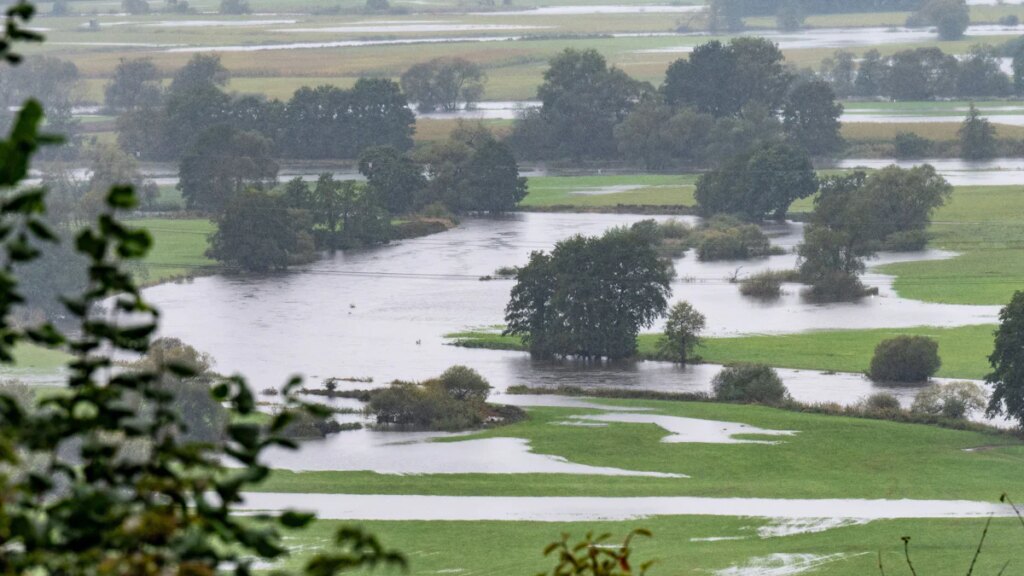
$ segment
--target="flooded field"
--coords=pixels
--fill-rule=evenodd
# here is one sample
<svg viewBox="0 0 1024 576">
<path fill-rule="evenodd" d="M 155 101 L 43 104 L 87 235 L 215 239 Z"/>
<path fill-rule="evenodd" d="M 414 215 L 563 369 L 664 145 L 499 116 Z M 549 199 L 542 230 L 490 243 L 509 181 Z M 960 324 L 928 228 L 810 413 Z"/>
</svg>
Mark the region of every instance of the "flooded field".
<svg viewBox="0 0 1024 576">
<path fill-rule="evenodd" d="M 443 496 L 249 493 L 244 506 L 250 511 L 281 510 L 289 508 L 312 509 L 323 519 L 376 520 L 425 520 L 569 522 L 592 521 L 621 521 L 664 516 L 698 515 L 703 516 L 734 516 L 783 519 L 845 518 L 867 520 L 910 518 L 961 518 L 993 516 L 1014 517 L 1011 506 L 980 502 L 939 500 L 777 499 L 677 497 L 598 498 L 590 497 L 447 497 Z"/>
<path fill-rule="evenodd" d="M 183 339 L 215 356 L 218 370 L 250 373 L 257 388 L 280 385 L 290 374 L 301 370 L 314 382 L 333 376 L 371 377 L 380 384 L 395 379 L 419 379 L 437 374 L 454 363 L 475 367 L 500 390 L 512 384 L 629 387 L 683 391 L 706 390 L 717 366 L 690 366 L 683 368 L 654 362 L 595 364 L 571 362 L 538 362 L 521 353 L 461 349 L 447 345 L 444 334 L 502 323 L 511 281 L 479 281 L 500 266 L 522 265 L 533 250 L 549 249 L 557 241 L 575 233 L 597 234 L 614 225 L 628 225 L 644 217 L 597 214 L 521 214 L 498 219 L 468 220 L 449 232 L 370 250 L 343 252 L 288 274 L 258 278 L 219 276 L 199 278 L 186 284 L 166 284 L 146 290 L 147 296 L 163 310 L 163 333 Z M 898 298 L 891 289 L 891 276 L 868 273 L 865 282 L 880 289 L 880 295 L 856 303 L 817 305 L 804 302 L 793 285 L 780 300 L 768 304 L 744 298 L 726 278 L 738 270 L 743 274 L 795 266 L 795 253 L 755 261 L 703 263 L 692 257 L 675 261 L 679 278 L 673 284 L 674 298 L 688 300 L 707 316 L 710 335 L 797 332 L 813 329 L 934 325 L 952 326 L 995 322 L 998 307 L 931 304 Z M 857 375 L 824 377 L 814 372 L 782 371 L 795 397 L 810 401 L 855 401 L 875 388 Z M 791 251 L 802 235 L 800 224 L 768 227 L 774 243 Z M 884 255 L 873 263 L 948 257 L 947 253 L 932 251 L 918 254 Z"/>
<path fill-rule="evenodd" d="M 848 169 L 859 167 L 871 169 L 879 169 L 892 165 L 907 168 L 929 163 L 941 175 L 954 186 L 1006 186 L 1019 185 L 1024 179 L 1024 161 L 1013 158 L 997 158 L 986 161 L 969 161 L 957 159 L 923 159 L 911 160 L 889 159 L 844 159 L 830 166 L 837 168 Z"/>
</svg>

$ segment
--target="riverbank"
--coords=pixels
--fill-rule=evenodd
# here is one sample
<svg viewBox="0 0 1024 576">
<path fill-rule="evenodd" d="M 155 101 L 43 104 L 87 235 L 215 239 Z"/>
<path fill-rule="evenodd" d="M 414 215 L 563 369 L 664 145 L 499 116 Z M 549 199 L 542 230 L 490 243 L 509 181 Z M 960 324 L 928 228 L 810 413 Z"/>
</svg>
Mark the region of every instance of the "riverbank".
<svg viewBox="0 0 1024 576">
<path fill-rule="evenodd" d="M 716 364 L 730 364 L 740 362 L 764 363 L 775 367 L 837 372 L 864 373 L 868 368 L 876 345 L 883 340 L 900 335 L 920 335 L 934 338 L 939 344 L 939 353 L 942 364 L 937 376 L 949 378 L 982 379 L 990 370 L 987 359 L 992 349 L 995 325 L 984 324 L 951 328 L 921 327 L 896 329 L 836 330 L 806 332 L 793 334 L 706 338 L 697 350 L 703 361 Z M 517 336 L 504 336 L 494 331 L 465 331 L 445 335 L 454 346 L 495 350 L 526 351 L 525 347 Z M 638 358 L 648 360 L 659 360 L 657 346 L 661 334 L 641 334 L 638 340 Z"/>
</svg>

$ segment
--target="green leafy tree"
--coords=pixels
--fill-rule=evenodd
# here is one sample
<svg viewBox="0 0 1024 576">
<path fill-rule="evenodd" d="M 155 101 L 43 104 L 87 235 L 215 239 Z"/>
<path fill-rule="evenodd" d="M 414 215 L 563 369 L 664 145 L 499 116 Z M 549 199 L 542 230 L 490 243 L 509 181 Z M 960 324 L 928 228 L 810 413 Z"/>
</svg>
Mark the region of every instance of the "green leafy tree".
<svg viewBox="0 0 1024 576">
<path fill-rule="evenodd" d="M 1016 291 L 1009 304 L 1000 311 L 1000 324 L 995 334 L 994 351 L 988 358 L 993 371 L 985 377 L 986 382 L 993 387 L 986 413 L 991 417 L 1001 415 L 1008 419 L 1014 419 L 1024 426 L 1024 291 Z"/>
<path fill-rule="evenodd" d="M 639 229 L 616 228 L 599 237 L 576 236 L 558 243 L 549 255 L 534 251 L 527 265 L 519 269 L 506 312 L 507 334 L 521 337 L 533 354 L 540 356 L 570 356 L 582 358 L 625 358 L 635 354 L 637 333 L 665 313 L 673 271 L 671 262 L 659 257 L 653 245 L 653 238 Z"/>
<path fill-rule="evenodd" d="M 449 368 L 438 377 L 438 382 L 448 396 L 460 401 L 472 401 L 485 402 L 491 390 L 490 384 L 477 371 L 462 365 L 456 365 Z"/>
<path fill-rule="evenodd" d="M 427 183 L 423 166 L 391 146 L 369 148 L 364 151 L 359 158 L 359 170 L 367 179 L 371 191 L 378 199 L 381 205 L 393 214 L 403 214 L 411 212 L 418 208 L 422 200 Z"/>
<path fill-rule="evenodd" d="M 996 147 L 995 128 L 987 118 L 983 118 L 972 102 L 968 112 L 958 131 L 958 135 L 961 157 L 970 160 L 980 160 L 992 158 L 996 153 Z"/>
<path fill-rule="evenodd" d="M 935 374 L 941 366 L 938 350 L 938 343 L 933 339 L 923 336 L 900 335 L 894 338 L 884 340 L 876 346 L 867 375 L 874 381 L 885 382 L 916 383 L 925 382 Z"/>
<path fill-rule="evenodd" d="M 299 212 L 287 209 L 280 197 L 260 191 L 252 190 L 236 194 L 227 203 L 217 219 L 217 230 L 209 239 L 208 256 L 235 268 L 250 272 L 265 272 L 285 269 L 293 265 L 308 262 L 315 257 L 313 241 L 309 233 L 311 226 L 307 218 Z"/>
<path fill-rule="evenodd" d="M 957 79 L 957 95 L 966 98 L 981 96 L 988 97 L 1004 97 L 1013 93 L 1013 88 L 1011 80 L 1002 70 L 999 50 L 989 45 L 976 45 L 971 47 L 969 54 L 960 63 Z"/>
<path fill-rule="evenodd" d="M 160 105 L 163 94 L 163 89 L 160 83 L 161 77 L 159 70 L 151 59 L 121 59 L 115 68 L 113 76 L 105 88 L 104 95 L 106 108 L 118 112 L 143 108 L 152 108 Z"/>
<path fill-rule="evenodd" d="M 775 370 L 770 366 L 759 364 L 738 364 L 723 368 L 712 380 L 712 389 L 717 400 L 732 402 L 754 403 L 772 405 L 780 404 L 789 397 L 788 391 Z"/>
<path fill-rule="evenodd" d="M 542 155 L 580 160 L 586 158 L 611 158 L 617 153 L 613 130 L 615 125 L 622 121 L 649 88 L 614 67 L 609 68 L 604 57 L 594 49 L 583 50 L 567 49 L 552 58 L 536 95 L 543 105 L 532 121 L 547 125 L 541 130 L 535 130 L 528 122 L 518 121 L 511 136 L 517 152 L 527 157 Z M 549 140 L 539 141 L 524 138 L 524 131 Z"/>
<path fill-rule="evenodd" d="M 182 94 L 196 89 L 224 88 L 230 78 L 230 72 L 223 66 L 219 55 L 211 54 L 197 53 L 181 68 L 174 75 L 168 90 L 173 94 Z"/>
<path fill-rule="evenodd" d="M 733 32 L 742 30 L 744 26 L 743 18 L 744 12 L 742 5 L 742 0 L 710 0 L 708 8 L 708 27 L 710 31 L 715 32 L 724 31 Z"/>
<path fill-rule="evenodd" d="M 784 130 L 793 143 L 816 156 L 826 155 L 838 151 L 842 145 L 842 138 L 840 134 L 840 119 L 844 107 L 835 101 L 835 94 L 832 89 L 826 82 L 819 80 L 812 80 L 798 84 L 792 89 L 787 97 L 782 113 Z"/>
<path fill-rule="evenodd" d="M 872 49 L 865 53 L 859 65 L 854 83 L 854 95 L 861 96 L 874 96 L 885 93 L 888 89 L 890 76 L 888 66 L 878 50 Z"/>
<path fill-rule="evenodd" d="M 927 0 L 921 7 L 918 13 L 924 21 L 936 27 L 940 40 L 957 40 L 962 38 L 970 23 L 969 8 L 965 0 Z"/>
<path fill-rule="evenodd" d="M 784 219 L 789 207 L 795 200 L 808 197 L 818 190 L 818 181 L 810 160 L 805 153 L 786 144 L 766 144 L 748 153 L 732 159 L 720 168 L 702 175 L 698 180 L 695 195 L 700 211 L 703 215 L 730 214 L 756 221 L 769 216 L 779 220 Z"/>
<path fill-rule="evenodd" d="M 278 166 L 271 156 L 271 142 L 257 133 L 240 131 L 229 125 L 221 124 L 210 128 L 199 134 L 190 146 L 180 163 L 178 188 L 181 192 L 189 209 L 218 213 L 223 210 L 232 198 L 248 188 L 268 188 L 276 182 Z"/>
<path fill-rule="evenodd" d="M 672 306 L 669 312 L 663 335 L 659 342 L 660 357 L 685 365 L 693 355 L 695 349 L 700 343 L 700 334 L 706 326 L 706 318 L 689 303 L 685 301 L 681 301 Z"/>
<path fill-rule="evenodd" d="M 457 212 L 476 212 L 499 213 L 510 211 L 527 196 L 527 178 L 519 176 L 518 165 L 507 144 L 492 139 L 481 144 L 472 154 L 466 163 L 464 172 L 465 176 L 459 186 L 460 190 L 458 204 L 449 208 Z"/>
</svg>

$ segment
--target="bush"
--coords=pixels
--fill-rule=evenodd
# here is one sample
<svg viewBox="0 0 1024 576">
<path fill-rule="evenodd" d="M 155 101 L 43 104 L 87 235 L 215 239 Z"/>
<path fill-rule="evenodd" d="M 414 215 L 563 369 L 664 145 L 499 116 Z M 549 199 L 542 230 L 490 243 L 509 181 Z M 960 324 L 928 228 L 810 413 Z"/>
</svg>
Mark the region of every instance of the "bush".
<svg viewBox="0 0 1024 576">
<path fill-rule="evenodd" d="M 458 431 L 480 427 L 491 413 L 485 402 L 491 387 L 475 370 L 462 366 L 453 366 L 438 378 L 419 383 L 395 381 L 387 388 L 370 391 L 366 412 L 374 416 L 378 425 L 400 427 L 406 429 Z"/>
<path fill-rule="evenodd" d="M 803 296 L 809 301 L 818 303 L 841 302 L 854 301 L 869 295 L 877 294 L 877 288 L 867 288 L 855 274 L 849 274 L 841 272 L 834 272 L 821 275 L 810 287 L 803 292 Z"/>
<path fill-rule="evenodd" d="M 768 270 L 747 277 L 740 281 L 740 293 L 745 296 L 764 299 L 775 299 L 780 297 L 782 293 L 781 288 L 782 283 L 787 274 Z"/>
<path fill-rule="evenodd" d="M 708 228 L 700 233 L 697 249 L 698 258 L 702 261 L 731 260 L 739 260 L 766 257 L 772 253 L 770 240 L 758 226 L 751 224 L 740 224 L 730 225 L 718 220 L 718 222 L 712 222 Z"/>
<path fill-rule="evenodd" d="M 911 411 L 919 414 L 936 415 L 954 419 L 965 419 L 971 412 L 984 409 L 987 404 L 987 398 L 983 389 L 977 384 L 967 381 L 944 384 L 932 384 L 917 394 L 912 405 Z"/>
<path fill-rule="evenodd" d="M 1011 14 L 1000 17 L 998 20 L 998 24 L 1002 26 L 1013 27 L 1017 27 L 1020 23 L 1020 19 L 1018 15 L 1014 14 Z"/>
<path fill-rule="evenodd" d="M 491 390 L 490 384 L 476 371 L 463 365 L 456 365 L 447 369 L 438 379 L 439 384 L 447 395 L 455 400 L 466 401 L 485 402 Z"/>
<path fill-rule="evenodd" d="M 932 151 L 932 141 L 914 133 L 903 132 L 899 132 L 895 135 L 894 142 L 894 151 L 897 158 L 920 158 L 925 157 Z"/>
<path fill-rule="evenodd" d="M 884 392 L 880 392 L 871 395 L 861 402 L 859 408 L 867 415 L 875 417 L 890 417 L 901 412 L 902 408 L 899 401 L 894 395 Z"/>
<path fill-rule="evenodd" d="M 938 343 L 930 338 L 922 336 L 905 336 L 905 335 L 883 341 L 876 347 L 868 375 L 873 381 L 913 383 L 927 381 L 939 368 L 941 364 L 938 354 Z"/>
<path fill-rule="evenodd" d="M 739 364 L 723 368 L 713 379 L 712 383 L 715 399 L 723 401 L 734 401 L 750 403 L 770 404 L 779 404 L 788 398 L 788 392 L 775 370 L 769 366 L 758 364 Z"/>
</svg>

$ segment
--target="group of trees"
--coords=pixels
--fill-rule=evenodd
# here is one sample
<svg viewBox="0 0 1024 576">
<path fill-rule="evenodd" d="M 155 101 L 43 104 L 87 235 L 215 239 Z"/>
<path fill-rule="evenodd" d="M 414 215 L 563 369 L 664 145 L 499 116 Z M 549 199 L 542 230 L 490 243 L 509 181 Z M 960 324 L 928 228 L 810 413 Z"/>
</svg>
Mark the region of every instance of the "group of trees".
<svg viewBox="0 0 1024 576">
<path fill-rule="evenodd" d="M 411 66 L 401 77 L 400 81 L 402 90 L 410 100 L 416 103 L 417 109 L 421 112 L 433 112 L 439 110 L 447 112 L 457 111 L 461 107 L 470 108 L 483 96 L 486 75 L 478 65 L 462 58 L 438 58 Z"/>
<path fill-rule="evenodd" d="M 389 387 L 371 391 L 365 412 L 374 417 L 378 426 L 392 426 L 405 429 L 457 431 L 480 427 L 489 416 L 490 410 L 486 402 L 492 387 L 477 371 L 458 364 L 448 369 L 438 377 L 420 383 L 399 381 L 392 382 Z"/>
<path fill-rule="evenodd" d="M 156 160 L 173 160 L 181 158 L 189 144 L 204 131 L 226 124 L 239 131 L 256 132 L 269 141 L 271 152 L 277 157 L 310 159 L 333 158 L 356 158 L 365 148 L 386 145 L 403 150 L 411 149 L 415 118 L 397 83 L 384 79 L 361 79 L 349 90 L 327 85 L 301 88 L 286 102 L 250 95 L 236 96 L 223 91 L 230 76 L 216 55 L 197 54 L 182 68 L 177 71 L 166 91 L 161 88 L 157 68 L 149 61 L 121 61 L 106 91 L 106 106 L 121 113 L 117 123 L 119 142 L 123 149 L 140 158 Z"/>
<path fill-rule="evenodd" d="M 740 154 L 761 143 L 787 141 L 794 146 L 817 154 L 830 154 L 840 147 L 839 120 L 842 110 L 828 85 L 820 80 L 799 78 L 786 69 L 782 53 L 775 44 L 761 38 L 734 38 L 728 45 L 715 41 L 697 47 L 688 59 L 680 59 L 669 66 L 661 89 L 634 80 L 617 68 L 609 67 L 603 57 L 594 50 L 578 51 L 570 49 L 553 58 L 537 94 L 543 106 L 527 112 L 517 121 L 509 140 L 521 158 L 596 160 L 623 157 L 642 162 L 651 170 L 678 164 L 701 164 Z"/>
<path fill-rule="evenodd" d="M 638 331 L 650 325 L 666 312 L 674 270 L 670 261 L 658 256 L 651 227 L 639 225 L 631 228 L 613 228 L 600 237 L 575 236 L 559 242 L 550 253 L 533 252 L 527 265 L 519 268 L 506 312 L 506 334 L 520 336 L 533 354 L 541 357 L 570 356 L 587 359 L 624 358 L 635 355 Z"/>
<path fill-rule="evenodd" d="M 952 192 L 952 186 L 929 165 L 907 169 L 891 166 L 869 174 L 859 171 L 844 175 L 826 177 L 822 179 L 811 220 L 805 229 L 805 240 L 798 248 L 801 275 L 804 282 L 811 285 L 810 293 L 815 299 L 828 301 L 854 299 L 864 294 L 864 289 L 857 276 L 864 270 L 864 259 L 879 250 L 921 250 L 927 242 L 926 230 L 933 210 L 945 204 Z"/>
<path fill-rule="evenodd" d="M 497 213 L 512 209 L 526 194 L 526 184 L 509 149 L 482 126 L 460 125 L 447 140 L 421 149 L 415 157 L 391 147 L 368 148 L 359 159 L 359 168 L 367 182 L 338 181 L 330 174 L 322 174 L 313 186 L 299 178 L 287 182 L 279 192 L 276 188 L 277 166 L 267 153 L 265 139 L 255 133 L 239 132 L 229 126 L 211 137 L 208 148 L 200 137 L 180 164 L 180 186 L 189 206 L 216 215 L 219 229 L 211 238 L 210 256 L 238 268 L 258 272 L 281 269 L 314 259 L 316 248 L 330 250 L 383 243 L 392 239 L 392 217 L 431 208 L 447 213 Z"/>
<path fill-rule="evenodd" d="M 958 58 L 935 47 L 903 50 L 884 57 L 876 50 L 870 50 L 859 59 L 849 52 L 840 50 L 822 63 L 821 74 L 839 97 L 882 97 L 895 100 L 929 100 L 945 98 L 1004 97 L 1014 94 L 1024 87 L 1014 79 L 1019 76 L 1017 69 L 1024 70 L 1024 57 L 1014 60 L 1014 74 L 1013 79 L 1003 71 L 1000 64 L 1001 52 L 991 45 L 974 45 L 965 57 Z"/>
<path fill-rule="evenodd" d="M 793 30 L 801 27 L 806 16 L 813 14 L 826 13 L 915 11 L 907 20 L 907 26 L 934 26 L 942 40 L 954 40 L 960 38 L 970 23 L 969 10 L 965 0 L 857 0 L 853 1 L 831 0 L 710 0 L 708 8 L 708 28 L 712 31 L 741 31 L 744 27 L 744 18 L 754 16 L 774 16 L 779 30 Z"/>
</svg>

